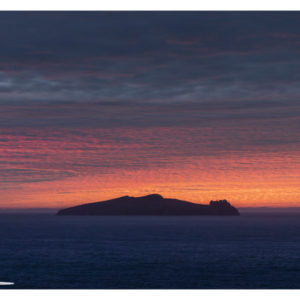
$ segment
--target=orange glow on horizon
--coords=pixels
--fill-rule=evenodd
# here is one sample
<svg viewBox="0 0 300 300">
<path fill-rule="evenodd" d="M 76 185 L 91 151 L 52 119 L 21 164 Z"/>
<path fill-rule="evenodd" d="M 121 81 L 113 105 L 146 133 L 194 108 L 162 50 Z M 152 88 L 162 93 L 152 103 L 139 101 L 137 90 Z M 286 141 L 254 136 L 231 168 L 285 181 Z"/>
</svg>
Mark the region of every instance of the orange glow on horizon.
<svg viewBox="0 0 300 300">
<path fill-rule="evenodd" d="M 210 142 L 195 144 L 195 136 L 200 142 L 204 129 L 187 129 L 181 130 L 161 128 L 157 129 L 95 130 L 91 133 L 81 132 L 74 134 L 52 131 L 52 135 L 45 137 L 39 132 L 33 132 L 33 136 L 11 135 L 9 131 L 3 136 L 0 151 L 1 156 L 6 158 L 6 176 L 1 184 L 1 208 L 28 208 L 39 207 L 60 208 L 90 202 L 106 200 L 126 195 L 137 196 L 153 193 L 158 193 L 166 197 L 207 204 L 210 200 L 226 199 L 237 207 L 258 206 L 300 206 L 299 189 L 299 157 L 297 151 L 282 149 L 258 148 L 240 151 L 233 149 L 222 150 L 221 146 L 213 152 L 210 148 Z M 189 130 L 192 138 L 186 138 L 185 133 Z M 212 129 L 207 128 L 204 133 L 209 134 Z M 197 150 L 200 146 L 204 147 L 202 151 Z M 209 140 L 206 134 L 205 141 Z M 226 144 L 221 139 L 220 143 Z"/>
</svg>

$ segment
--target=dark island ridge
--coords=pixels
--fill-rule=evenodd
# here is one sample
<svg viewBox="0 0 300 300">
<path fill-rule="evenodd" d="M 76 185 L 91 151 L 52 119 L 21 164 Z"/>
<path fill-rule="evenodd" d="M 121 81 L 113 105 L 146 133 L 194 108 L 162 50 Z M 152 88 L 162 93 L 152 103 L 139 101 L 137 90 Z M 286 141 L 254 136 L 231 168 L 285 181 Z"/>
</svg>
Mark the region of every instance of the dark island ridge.
<svg viewBox="0 0 300 300">
<path fill-rule="evenodd" d="M 176 199 L 164 198 L 158 194 L 152 194 L 140 197 L 136 197 L 124 196 L 110 200 L 85 204 L 63 209 L 58 211 L 56 215 L 99 216 L 130 216 L 128 215 L 136 216 L 140 215 L 147 216 L 196 216 L 203 215 L 226 216 L 235 216 L 240 215 L 239 211 L 226 200 L 210 201 L 209 205 L 198 204 L 186 201 Z"/>
</svg>

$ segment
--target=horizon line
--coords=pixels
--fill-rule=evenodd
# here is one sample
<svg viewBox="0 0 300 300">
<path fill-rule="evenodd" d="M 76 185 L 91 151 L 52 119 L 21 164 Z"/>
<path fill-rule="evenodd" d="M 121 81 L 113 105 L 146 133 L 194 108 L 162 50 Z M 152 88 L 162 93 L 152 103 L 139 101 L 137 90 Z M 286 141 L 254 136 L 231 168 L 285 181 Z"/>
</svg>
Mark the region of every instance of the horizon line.
<svg viewBox="0 0 300 300">
<path fill-rule="evenodd" d="M 53 211 L 63 209 L 67 207 L 5 207 L 1 208 L 0 206 L 0 212 L 3 211 L 19 211 L 17 210 L 26 211 L 33 211 L 38 210 Z M 300 209 L 300 205 L 298 206 L 234 206 L 238 209 L 282 209 Z M 70 207 L 74 207 L 72 206 L 67 206 Z M 80 203 L 78 206 L 81 205 Z M 76 206 L 78 205 L 73 205 Z"/>
</svg>

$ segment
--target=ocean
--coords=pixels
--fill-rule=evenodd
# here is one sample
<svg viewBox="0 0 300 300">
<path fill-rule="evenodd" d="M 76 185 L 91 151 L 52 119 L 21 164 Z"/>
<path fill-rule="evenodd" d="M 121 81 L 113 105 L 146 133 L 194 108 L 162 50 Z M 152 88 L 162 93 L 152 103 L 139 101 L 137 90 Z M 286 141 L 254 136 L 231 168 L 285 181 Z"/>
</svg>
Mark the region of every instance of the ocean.
<svg viewBox="0 0 300 300">
<path fill-rule="evenodd" d="M 300 214 L 286 213 L 245 213 L 238 217 L 176 217 L 167 216 L 154 217 L 97 217 L 57 216 L 49 214 L 0 214 L 0 282 L 14 282 L 14 286 L 0 286 L 6 289 L 300 289 Z"/>
</svg>

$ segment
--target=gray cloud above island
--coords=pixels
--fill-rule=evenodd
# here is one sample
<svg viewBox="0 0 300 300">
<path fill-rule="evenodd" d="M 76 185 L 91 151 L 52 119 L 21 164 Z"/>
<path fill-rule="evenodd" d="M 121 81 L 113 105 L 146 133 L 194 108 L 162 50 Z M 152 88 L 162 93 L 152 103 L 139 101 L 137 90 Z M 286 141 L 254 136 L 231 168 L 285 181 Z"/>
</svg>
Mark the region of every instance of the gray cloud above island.
<svg viewBox="0 0 300 300">
<path fill-rule="evenodd" d="M 24 182 L 52 181 L 72 177 L 82 173 L 84 167 L 91 166 L 105 174 L 111 169 L 134 168 L 146 168 L 150 165 L 171 167 L 175 158 L 203 157 L 223 155 L 224 151 L 242 156 L 257 152 L 288 153 L 299 151 L 300 75 L 300 12 L 0 12 L 0 34 L 1 38 L 0 61 L 0 145 L 6 151 L 1 158 L 0 164 L 8 167 L 0 175 L 9 184 Z M 97 151 L 108 140 L 121 150 L 124 145 L 133 145 L 137 158 L 126 152 L 124 159 L 117 159 L 119 153 L 100 159 Z M 66 153 L 82 151 L 76 160 L 60 161 L 61 168 L 57 166 L 53 154 L 57 149 L 56 141 L 60 141 L 64 134 L 66 143 L 60 148 Z M 22 153 L 18 147 L 35 147 L 35 143 L 44 143 L 50 146 L 34 153 Z M 169 133 L 159 128 L 173 128 Z M 126 128 L 133 128 L 134 132 L 126 132 Z M 76 164 L 82 160 L 81 168 Z"/>
<path fill-rule="evenodd" d="M 221 123 L 231 119 L 244 119 L 295 118 L 299 112 L 299 87 L 300 29 L 299 12 L 280 13 L 276 12 L 84 12 L 1 12 L 0 24 L 2 44 L 0 54 L 0 101 L 3 115 L 0 127 L 25 126 L 29 127 L 76 126 L 106 127 L 131 126 L 174 126 L 185 124 L 191 126 L 202 126 L 207 120 L 218 119 Z"/>
</svg>

